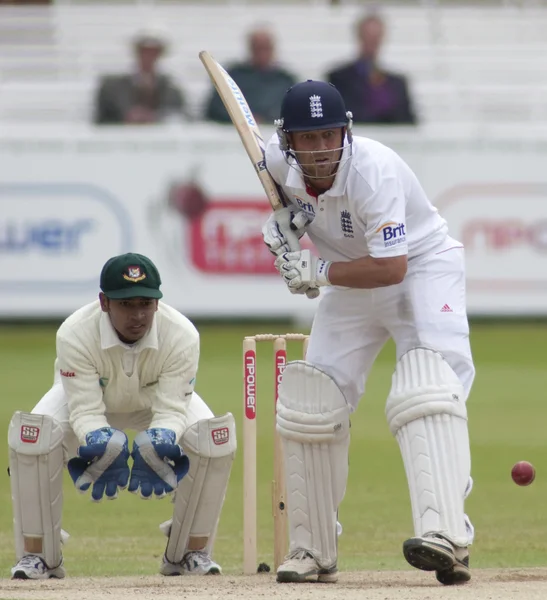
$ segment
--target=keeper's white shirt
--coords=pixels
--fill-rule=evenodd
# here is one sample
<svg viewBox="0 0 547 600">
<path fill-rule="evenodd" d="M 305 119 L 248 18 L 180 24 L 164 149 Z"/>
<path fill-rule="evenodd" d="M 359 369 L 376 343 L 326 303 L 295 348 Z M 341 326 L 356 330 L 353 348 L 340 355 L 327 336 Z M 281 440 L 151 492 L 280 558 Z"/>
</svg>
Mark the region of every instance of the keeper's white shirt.
<svg viewBox="0 0 547 600">
<path fill-rule="evenodd" d="M 150 331 L 134 345 L 124 344 L 117 335 L 107 314 L 103 312 L 98 300 L 79 309 L 66 319 L 58 330 L 56 341 L 55 381 L 62 384 L 67 399 L 70 424 L 80 443 L 85 443 L 86 433 L 109 425 L 105 413 L 130 413 L 150 409 L 152 418 L 149 427 L 167 428 L 175 431 L 178 440 L 187 427 L 188 406 L 192 397 L 199 360 L 199 335 L 193 324 L 179 312 L 160 301 Z"/>
<path fill-rule="evenodd" d="M 332 188 L 317 197 L 309 194 L 303 181 L 300 169 L 294 159 L 290 159 L 292 166 L 287 163 L 279 145 L 278 137 L 275 133 L 266 146 L 266 165 L 273 178 L 284 190 L 294 206 L 304 211 L 311 221 L 307 232 L 323 260 L 344 261 L 356 259 L 369 255 L 375 258 L 390 257 L 408 254 L 409 258 L 426 253 L 443 242 L 447 236 L 447 224 L 430 202 L 413 171 L 393 150 L 376 141 L 362 137 L 354 136 L 351 152 L 349 146 L 344 149 L 341 163 Z"/>
</svg>

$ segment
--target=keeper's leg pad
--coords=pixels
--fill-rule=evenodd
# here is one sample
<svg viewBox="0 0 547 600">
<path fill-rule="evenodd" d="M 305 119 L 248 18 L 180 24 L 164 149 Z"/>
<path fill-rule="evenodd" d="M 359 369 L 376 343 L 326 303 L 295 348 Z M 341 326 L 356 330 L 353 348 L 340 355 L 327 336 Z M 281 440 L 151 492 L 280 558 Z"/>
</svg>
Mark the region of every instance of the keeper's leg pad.
<svg viewBox="0 0 547 600">
<path fill-rule="evenodd" d="M 399 444 L 408 481 L 416 537 L 433 532 L 443 535 L 457 546 L 467 546 L 472 542 L 473 530 L 464 511 L 464 500 L 470 489 L 470 477 L 471 461 L 464 387 L 441 354 L 425 348 L 416 348 L 403 355 L 397 364 L 392 380 L 392 387 L 386 405 L 386 415 L 391 430 Z"/>
<path fill-rule="evenodd" d="M 230 412 L 222 416 L 198 421 L 189 427 L 182 437 L 181 444 L 189 459 L 190 464 L 188 474 L 181 480 L 175 494 L 173 517 L 171 522 L 164 523 L 159 527 L 169 536 L 165 556 L 170 563 L 180 563 L 186 553 L 191 550 L 205 550 L 210 556 L 236 450 L 235 420 Z"/>
<path fill-rule="evenodd" d="M 63 428 L 52 416 L 27 413 L 18 411 L 13 414 L 8 432 L 10 478 L 13 512 L 16 556 L 18 560 L 29 554 L 40 556 L 51 570 L 57 567 L 62 563 L 61 542 L 63 460 Z"/>
<path fill-rule="evenodd" d="M 320 567 L 328 569 L 337 564 L 337 510 L 345 494 L 348 472 L 349 432 L 349 407 L 339 387 L 331 377 L 311 364 L 304 361 L 293 361 L 286 365 L 279 388 L 279 395 L 277 407 L 277 430 L 283 439 L 290 536 L 290 552 L 305 548 L 312 555 Z"/>
</svg>

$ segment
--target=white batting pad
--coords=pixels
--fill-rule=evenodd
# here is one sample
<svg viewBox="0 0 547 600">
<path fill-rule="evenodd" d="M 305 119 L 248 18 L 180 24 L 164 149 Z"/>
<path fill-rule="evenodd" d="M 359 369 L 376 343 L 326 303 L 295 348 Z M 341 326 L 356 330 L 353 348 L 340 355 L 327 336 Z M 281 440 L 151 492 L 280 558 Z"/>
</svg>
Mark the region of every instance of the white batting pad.
<svg viewBox="0 0 547 600">
<path fill-rule="evenodd" d="M 170 563 L 180 563 L 188 550 L 206 550 L 210 555 L 226 492 L 237 445 L 234 418 L 230 412 L 222 416 L 198 421 L 189 427 L 182 437 L 181 444 L 189 459 L 190 464 L 188 473 L 180 482 L 175 495 L 173 517 L 171 521 L 159 526 L 169 536 L 165 556 Z"/>
<path fill-rule="evenodd" d="M 439 353 L 419 347 L 408 352 L 398 361 L 392 381 L 392 388 L 386 404 L 386 413 L 390 428 L 399 443 L 409 486 L 416 537 L 432 532 L 440 533 L 459 546 L 467 546 L 473 541 L 473 529 L 464 511 L 464 501 L 471 488 L 471 462 L 464 389 L 455 373 Z"/>
<path fill-rule="evenodd" d="M 311 553 L 322 568 L 329 568 L 337 563 L 337 510 L 345 494 L 348 472 L 349 430 L 349 408 L 341 391 L 333 379 L 318 368 L 304 361 L 293 361 L 286 365 L 279 388 L 279 397 L 277 407 L 277 430 L 283 439 L 290 534 L 290 551 L 304 549 Z"/>
<path fill-rule="evenodd" d="M 33 554 L 42 557 L 49 568 L 55 568 L 62 563 L 61 541 L 63 458 L 63 431 L 61 425 L 50 416 L 18 412 L 12 416 L 8 433 L 10 478 L 13 509 L 16 557 L 19 561 L 24 555 Z"/>
</svg>

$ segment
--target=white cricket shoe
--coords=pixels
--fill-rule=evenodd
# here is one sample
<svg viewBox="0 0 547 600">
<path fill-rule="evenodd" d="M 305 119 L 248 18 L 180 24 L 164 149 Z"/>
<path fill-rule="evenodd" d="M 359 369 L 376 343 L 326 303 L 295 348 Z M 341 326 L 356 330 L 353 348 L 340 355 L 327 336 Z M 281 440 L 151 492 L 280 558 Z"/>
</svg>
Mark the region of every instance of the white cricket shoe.
<svg viewBox="0 0 547 600">
<path fill-rule="evenodd" d="M 164 556 L 160 568 L 160 573 L 166 576 L 189 575 L 218 575 L 222 573 L 221 567 L 217 563 L 213 561 L 207 553 L 203 551 L 190 551 L 185 554 L 183 560 L 179 563 L 171 563 Z"/>
<path fill-rule="evenodd" d="M 403 552 L 406 559 L 412 566 L 425 571 L 436 571 L 437 580 L 444 585 L 455 585 L 465 583 L 471 579 L 469 564 L 469 552 L 467 547 L 454 546 L 449 540 L 439 534 L 431 533 L 423 536 L 412 538 L 403 543 Z"/>
<path fill-rule="evenodd" d="M 338 573 L 336 565 L 328 569 L 320 567 L 314 557 L 307 551 L 303 549 L 297 549 L 286 556 L 285 561 L 277 568 L 277 582 L 282 583 L 288 583 L 311 582 L 316 581 L 320 583 L 335 583 L 338 579 Z"/>
<path fill-rule="evenodd" d="M 11 570 L 12 579 L 17 579 L 26 580 L 30 579 L 35 580 L 42 580 L 50 578 L 64 578 L 66 573 L 62 563 L 58 566 L 54 568 L 49 568 L 40 556 L 32 555 L 25 555 L 18 562 Z"/>
</svg>

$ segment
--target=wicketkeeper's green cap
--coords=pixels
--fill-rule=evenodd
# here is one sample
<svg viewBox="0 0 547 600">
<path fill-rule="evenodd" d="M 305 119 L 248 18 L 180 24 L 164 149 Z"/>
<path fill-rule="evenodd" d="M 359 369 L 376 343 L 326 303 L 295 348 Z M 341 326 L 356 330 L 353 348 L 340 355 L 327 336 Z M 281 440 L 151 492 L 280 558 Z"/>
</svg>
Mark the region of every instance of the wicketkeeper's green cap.
<svg viewBox="0 0 547 600">
<path fill-rule="evenodd" d="M 107 297 L 113 299 L 122 299 L 140 297 L 159 299 L 164 295 L 160 292 L 161 280 L 158 270 L 152 261 L 143 255 L 132 252 L 110 258 L 103 267 L 100 277 L 100 288 Z"/>
</svg>

